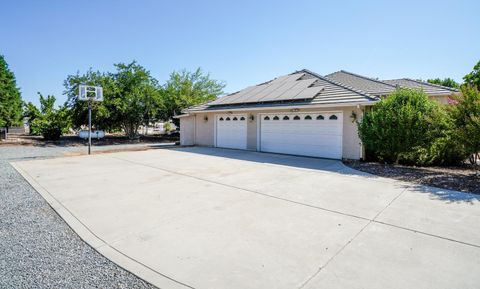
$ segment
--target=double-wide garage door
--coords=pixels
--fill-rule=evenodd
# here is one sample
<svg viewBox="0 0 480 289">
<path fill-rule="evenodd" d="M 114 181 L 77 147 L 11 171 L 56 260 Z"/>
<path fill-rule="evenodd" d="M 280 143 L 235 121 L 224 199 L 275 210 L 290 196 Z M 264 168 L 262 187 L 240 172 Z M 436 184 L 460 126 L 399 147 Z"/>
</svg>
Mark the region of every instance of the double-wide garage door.
<svg viewBox="0 0 480 289">
<path fill-rule="evenodd" d="M 331 112 L 327 113 L 303 113 L 273 114 L 260 114 L 260 151 L 311 156 L 338 159 L 342 159 L 342 140 L 343 116 L 342 112 Z"/>
<path fill-rule="evenodd" d="M 224 115 L 216 115 L 216 138 L 216 146 L 224 148 L 245 149 L 247 148 L 247 116 L 240 114 L 226 114 Z"/>
</svg>

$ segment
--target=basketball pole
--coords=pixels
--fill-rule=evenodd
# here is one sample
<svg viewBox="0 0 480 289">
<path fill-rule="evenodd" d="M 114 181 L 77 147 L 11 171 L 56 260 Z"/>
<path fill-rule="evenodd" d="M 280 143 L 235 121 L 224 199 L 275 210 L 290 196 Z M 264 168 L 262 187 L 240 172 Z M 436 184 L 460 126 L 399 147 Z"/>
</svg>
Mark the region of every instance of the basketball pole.
<svg viewBox="0 0 480 289">
<path fill-rule="evenodd" d="M 79 86 L 79 92 L 77 100 L 82 101 L 88 101 L 88 155 L 92 154 L 91 153 L 91 148 L 92 144 L 91 140 L 92 132 L 92 105 L 93 101 L 103 101 L 103 88 L 99 86 L 88 86 L 82 82 Z M 97 133 L 97 138 L 99 138 L 98 131 Z M 78 135 L 83 138 L 81 133 Z"/>
<path fill-rule="evenodd" d="M 91 112 L 92 108 L 91 101 L 90 99 L 88 102 L 88 123 L 89 127 L 88 136 L 88 153 L 90 156 L 91 152 Z"/>
</svg>

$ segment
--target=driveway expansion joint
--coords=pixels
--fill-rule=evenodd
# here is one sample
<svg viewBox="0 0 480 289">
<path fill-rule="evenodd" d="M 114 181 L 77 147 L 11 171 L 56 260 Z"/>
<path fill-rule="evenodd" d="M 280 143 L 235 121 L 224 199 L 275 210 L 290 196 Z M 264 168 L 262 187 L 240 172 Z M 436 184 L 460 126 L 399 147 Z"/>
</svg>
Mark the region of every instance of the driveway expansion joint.
<svg viewBox="0 0 480 289">
<path fill-rule="evenodd" d="M 45 188 L 40 184 L 25 170 L 17 163 L 11 163 L 12 166 L 21 173 L 20 174 L 25 180 L 33 189 L 44 198 L 43 193 L 47 195 L 56 202 L 56 205 L 60 206 L 96 239 L 102 243 L 96 246 L 92 245 L 90 239 L 90 242 L 86 240 L 85 241 L 86 237 L 81 235 L 77 232 L 79 228 L 75 225 L 71 224 L 71 222 L 65 222 L 84 242 L 100 254 L 103 255 L 100 249 L 108 247 L 113 250 L 118 254 L 137 264 L 138 264 L 160 276 L 178 284 L 184 286 L 188 288 L 195 289 L 195 288 L 191 286 L 166 275 L 135 259 L 129 256 L 118 250 L 100 237 L 96 234 L 85 224 L 80 220 L 67 208 L 55 197 Z M 46 200 L 48 204 L 55 213 L 61 218 L 65 220 L 64 214 L 60 213 L 57 208 L 55 208 L 51 202 Z M 133 274 L 133 272 L 124 266 L 121 265 L 123 268 Z M 136 274 L 140 278 L 145 282 L 150 283 L 150 282 L 140 277 Z M 25 179 L 24 173 L 30 180 L 30 182 L 26 177 Z M 39 191 L 36 186 L 41 189 L 42 192 Z M 33 182 L 35 186 L 31 183 Z"/>
<path fill-rule="evenodd" d="M 301 285 L 298 289 L 302 289 L 325 268 L 330 264 L 333 259 L 337 256 L 350 244 L 371 224 L 375 222 L 376 222 L 376 218 L 381 215 L 381 213 L 385 211 L 388 207 L 404 193 L 408 188 L 404 188 L 401 192 L 394 197 L 386 206 L 375 215 L 373 219 L 369 220 L 369 222 L 362 227 L 351 239 L 347 242 L 332 256 L 311 276 L 303 283 Z"/>
<path fill-rule="evenodd" d="M 372 219 L 360 216 L 326 208 L 279 197 L 264 193 L 227 184 L 179 172 L 151 165 L 144 164 L 119 157 L 108 156 L 104 155 L 103 157 L 113 158 L 133 164 L 163 171 L 169 173 L 179 175 L 190 178 L 227 187 L 236 189 L 256 194 L 294 204 L 308 207 L 341 215 L 363 220 L 370 222 L 367 225 L 371 223 L 376 223 L 408 231 L 442 239 L 474 247 L 480 248 L 480 245 L 478 245 L 454 239 L 448 238 L 433 234 L 388 223 L 376 220 L 387 208 L 405 192 L 409 189 L 415 187 L 415 185 L 406 183 L 401 181 L 394 181 L 394 183 L 399 183 L 405 186 L 403 190 L 398 194 L 382 209 Z"/>
<path fill-rule="evenodd" d="M 452 231 L 432 230 L 428 227 L 422 226 L 418 227 L 416 223 L 406 222 L 396 222 L 397 219 L 390 217 L 395 213 L 402 218 L 405 205 L 410 205 L 406 200 L 411 202 L 417 200 L 416 198 L 423 200 L 426 196 L 412 194 L 411 192 L 416 192 L 415 186 L 401 181 L 376 180 L 368 177 L 365 178 L 361 177 L 368 185 L 367 187 L 358 187 L 361 194 L 357 194 L 344 205 L 339 206 L 337 203 L 332 203 L 328 197 L 332 197 L 336 200 L 344 201 L 345 195 L 338 195 L 334 193 L 342 193 L 342 190 L 333 190 L 329 183 L 327 183 L 317 190 L 314 185 L 309 189 L 306 188 L 305 195 L 298 197 L 294 194 L 298 192 L 289 186 L 284 189 L 274 190 L 264 186 L 256 186 L 244 185 L 244 178 L 236 179 L 225 179 L 221 178 L 214 173 L 218 170 L 213 169 L 213 173 L 203 173 L 203 171 L 196 171 L 194 165 L 197 163 L 193 162 L 191 166 L 173 165 L 174 166 L 166 165 L 161 161 L 162 154 L 154 161 L 150 160 L 141 162 L 145 155 L 141 154 L 141 158 L 133 157 L 129 157 L 130 155 L 115 154 L 99 156 L 104 160 L 95 159 L 94 163 L 105 162 L 110 164 L 128 167 L 131 171 L 138 171 L 141 176 L 139 180 L 143 184 L 144 179 L 155 181 L 164 176 L 168 179 L 173 178 L 175 184 L 179 179 L 190 186 L 185 188 L 205 187 L 213 190 L 201 191 L 207 193 L 200 196 L 203 197 L 208 197 L 210 192 L 218 192 L 219 196 L 224 192 L 229 192 L 227 198 L 256 200 L 258 202 L 270 204 L 268 198 L 272 200 L 271 204 L 277 206 L 296 212 L 305 212 L 307 216 L 320 216 L 329 219 L 342 219 L 349 222 L 353 222 L 357 225 L 344 233 L 342 238 L 335 243 L 335 247 L 328 254 L 321 257 L 317 256 L 313 258 L 309 259 L 308 266 L 304 267 L 309 269 L 297 275 L 299 279 L 286 288 L 296 287 L 301 288 L 309 287 L 319 280 L 322 280 L 337 269 L 349 254 L 358 249 L 360 242 L 365 241 L 367 237 L 372 237 L 372 232 L 376 234 L 388 232 L 390 237 L 399 235 L 406 236 L 405 240 L 425 240 L 434 244 L 442 244 L 434 249 L 443 248 L 457 248 L 464 252 L 464 259 L 453 258 L 458 262 L 460 260 L 467 260 L 471 261 L 470 267 L 476 263 L 472 258 L 466 256 L 476 256 L 480 251 L 476 251 L 480 246 L 452 239 L 450 238 L 457 238 L 476 243 L 477 239 L 471 239 L 472 236 L 450 234 Z M 128 264 L 123 267 L 132 272 L 138 272 L 137 275 L 150 277 L 154 280 L 164 280 L 169 279 L 177 284 L 172 286 L 184 286 L 188 288 L 193 288 L 193 287 L 169 278 L 144 264 L 149 264 L 159 271 L 166 271 L 187 282 L 197 284 L 198 279 L 186 277 L 181 274 L 172 273 L 168 267 L 161 266 L 157 268 L 154 266 L 169 264 L 165 260 L 157 262 L 156 259 L 141 259 L 142 255 L 130 254 L 134 251 L 122 251 L 122 245 L 116 242 L 125 238 L 124 234 L 129 235 L 130 231 L 126 230 L 121 234 L 114 235 L 110 240 L 107 236 L 108 244 L 91 231 L 83 222 L 90 225 L 93 230 L 97 231 L 96 223 L 92 223 L 90 219 L 83 219 L 80 213 L 77 217 L 71 213 L 78 211 L 67 202 L 64 204 L 59 202 L 55 197 L 56 195 L 61 201 L 63 194 L 57 195 L 55 193 L 60 193 L 64 190 L 53 187 L 49 187 L 48 177 L 44 186 L 45 179 L 42 179 L 43 175 L 39 172 L 38 176 L 34 173 L 30 176 L 26 171 L 32 168 L 27 162 L 17 164 L 21 166 L 25 165 L 22 174 L 27 173 L 24 177 L 30 184 L 34 188 L 39 188 L 42 190 L 37 190 L 40 195 L 44 194 L 48 203 L 60 217 L 66 216 L 65 220 L 73 223 L 66 223 L 72 228 L 76 227 L 79 228 L 77 234 L 98 252 L 118 264 Z M 356 178 L 354 172 L 346 172 L 347 176 L 340 171 L 336 172 L 325 172 L 337 175 L 336 179 L 343 184 L 347 184 L 352 183 L 350 187 L 344 186 L 348 192 L 356 193 L 357 186 L 353 181 L 346 178 Z M 158 227 L 156 222 L 149 222 L 146 226 L 142 226 L 135 234 L 145 232 Z M 147 207 L 150 211 L 147 210 L 148 213 L 157 211 L 159 205 L 166 200 L 161 199 L 159 204 L 154 206 L 155 202 L 150 203 L 153 205 Z M 322 233 L 323 230 L 319 230 L 318 223 L 313 222 L 313 228 L 312 226 L 310 232 Z M 361 210 L 355 209 L 357 205 L 356 201 L 361 201 L 369 203 Z M 305 185 L 309 186 L 310 182 L 304 178 L 294 179 L 299 182 L 305 181 Z M 403 242 L 397 240 L 398 250 L 402 249 Z M 370 200 L 370 193 L 374 194 L 376 202 L 372 205 L 374 199 Z M 233 161 L 228 165 L 238 165 L 240 169 L 244 167 Z M 175 191 L 170 191 L 169 197 L 176 197 Z M 40 178 L 32 182 L 28 180 L 34 176 Z M 104 237 L 101 226 L 97 233 Z M 262 180 L 270 176 L 267 174 L 257 179 Z M 434 259 L 439 264 L 443 263 L 440 258 Z M 164 258 L 166 254 L 160 254 L 156 258 Z M 297 174 L 293 171 L 286 171 L 294 176 Z M 384 183 L 389 183 L 390 185 L 375 184 L 375 182 Z M 84 208 L 89 203 L 83 203 L 80 208 Z M 132 266 L 133 262 L 139 265 L 128 267 L 129 262 Z M 90 161 L 82 161 L 78 164 L 90 163 Z M 434 206 L 440 206 L 442 209 L 442 204 L 435 203 Z M 318 169 L 319 174 L 324 173 L 322 169 Z M 371 223 L 376 223 L 381 226 L 374 225 L 369 227 Z M 217 267 L 212 274 L 218 274 Z M 330 234 L 329 232 L 328 236 L 336 236 L 336 233 Z M 374 243 L 378 235 L 373 235 Z M 319 268 L 315 263 L 323 263 Z M 127 198 L 121 202 L 132 201 Z M 221 162 L 221 157 L 214 161 Z M 102 213 L 97 208 L 95 213 Z M 316 209 L 321 211 L 309 210 L 308 208 Z M 316 219 L 312 217 L 309 224 Z M 263 206 L 259 206 L 257 209 L 262 210 Z M 436 234 L 445 235 L 445 237 L 434 235 Z M 45 191 L 47 187 L 52 193 Z M 325 199 L 321 198 L 324 192 L 325 194 Z M 457 263 L 456 269 L 458 268 L 461 263 Z M 126 223 L 130 226 L 136 223 Z M 255 198 L 255 194 L 262 197 Z M 218 172 L 224 167 L 220 166 Z M 227 173 L 230 172 L 227 165 Z M 292 169 L 298 169 L 298 167 L 292 167 Z M 319 213 L 324 210 L 327 213 Z M 420 211 L 422 217 L 424 211 Z M 134 216 L 134 214 L 126 216 L 129 217 Z M 384 253 L 380 250 L 380 256 Z M 171 281 L 166 284 L 174 284 Z M 281 165 L 272 164 L 276 167 Z M 280 171 L 282 176 L 285 172 Z M 108 206 L 104 206 L 101 208 L 108 208 Z M 417 208 L 422 210 L 423 206 Z M 428 238 L 420 235 L 430 236 Z M 455 246 L 454 242 L 460 244 Z M 106 197 L 113 197 L 110 194 Z M 150 194 L 146 197 L 153 197 Z M 68 206 L 71 210 L 68 209 L 64 206 Z M 365 213 L 366 208 L 370 209 Z M 128 175 L 128 171 L 123 175 Z M 372 181 L 371 186 L 368 181 Z M 315 198 L 320 198 L 319 202 Z M 195 205 L 195 201 L 190 202 Z M 477 211 L 473 211 L 475 216 Z M 335 214 L 340 215 L 335 218 Z M 95 237 L 99 240 L 95 242 Z M 251 180 L 257 180 L 256 177 Z M 246 167 L 250 168 L 247 163 Z M 114 162 L 115 158 L 118 162 Z M 148 251 L 144 252 L 148 255 Z M 127 268 L 135 268 L 130 270 Z M 147 153 L 146 156 L 151 156 Z M 312 180 L 312 183 L 317 180 Z M 181 186 L 184 183 L 180 182 Z M 132 206 L 127 207 L 132 209 Z M 315 169 L 308 169 L 313 171 Z M 327 214 L 329 212 L 334 214 Z M 389 227 L 394 229 L 387 229 Z M 441 239 L 436 241 L 434 239 Z M 468 247 L 474 247 L 469 249 Z M 306 276 L 310 276 L 305 279 Z"/>
<path fill-rule="evenodd" d="M 304 203 L 291 200 L 252 190 L 215 181 L 182 173 L 150 165 L 148 165 L 129 160 L 117 157 L 111 157 L 113 158 L 134 164 L 136 165 L 148 167 L 154 169 L 159 170 L 173 174 L 180 175 L 186 177 L 191 178 L 202 181 L 235 189 L 264 196 L 265 197 L 271 198 L 299 205 L 321 210 L 354 218 L 370 221 L 370 219 L 364 217 L 346 213 L 339 211 L 325 208 Z"/>
</svg>

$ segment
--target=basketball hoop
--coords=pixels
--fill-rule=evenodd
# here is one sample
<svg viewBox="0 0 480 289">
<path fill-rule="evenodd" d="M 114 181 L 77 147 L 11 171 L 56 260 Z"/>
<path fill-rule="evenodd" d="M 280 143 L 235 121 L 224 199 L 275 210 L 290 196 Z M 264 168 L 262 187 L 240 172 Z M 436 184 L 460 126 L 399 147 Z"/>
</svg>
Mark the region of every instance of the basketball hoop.
<svg viewBox="0 0 480 289">
<path fill-rule="evenodd" d="M 88 123 L 89 127 L 88 134 L 88 153 L 90 156 L 91 152 L 91 118 L 92 102 L 98 102 L 103 101 L 103 88 L 99 86 L 89 86 L 84 84 L 80 84 L 79 87 L 78 101 L 87 101 L 88 103 Z"/>
</svg>

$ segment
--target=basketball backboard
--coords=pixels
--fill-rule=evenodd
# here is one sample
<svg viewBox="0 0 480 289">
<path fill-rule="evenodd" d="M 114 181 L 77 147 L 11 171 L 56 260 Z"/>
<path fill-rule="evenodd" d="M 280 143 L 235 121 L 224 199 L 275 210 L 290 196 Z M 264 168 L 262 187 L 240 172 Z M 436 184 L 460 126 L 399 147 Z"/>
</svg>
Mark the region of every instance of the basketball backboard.
<svg viewBox="0 0 480 289">
<path fill-rule="evenodd" d="M 103 88 L 99 86 L 90 86 L 82 84 L 81 85 L 80 83 L 79 88 L 78 100 L 83 101 L 103 101 Z"/>
</svg>

